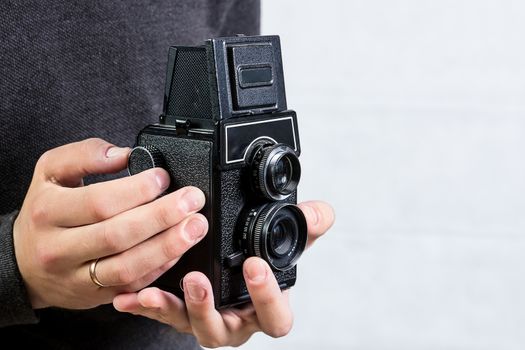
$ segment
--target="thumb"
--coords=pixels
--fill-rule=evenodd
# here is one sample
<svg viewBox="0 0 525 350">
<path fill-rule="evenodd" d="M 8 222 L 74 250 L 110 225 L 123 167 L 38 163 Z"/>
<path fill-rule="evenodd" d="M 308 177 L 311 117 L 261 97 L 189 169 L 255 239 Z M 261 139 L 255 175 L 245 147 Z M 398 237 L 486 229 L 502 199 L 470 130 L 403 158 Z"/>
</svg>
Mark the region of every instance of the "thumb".
<svg viewBox="0 0 525 350">
<path fill-rule="evenodd" d="M 51 181 L 59 184 L 63 186 L 76 186 L 81 182 L 83 177 L 90 174 L 98 174 L 113 173 L 121 170 L 126 167 L 129 148 L 123 148 L 117 147 L 101 139 L 95 138 L 91 138 L 85 140 L 61 146 L 46 152 L 41 156 L 36 166 L 37 173 L 43 176 L 45 181 Z"/>
</svg>

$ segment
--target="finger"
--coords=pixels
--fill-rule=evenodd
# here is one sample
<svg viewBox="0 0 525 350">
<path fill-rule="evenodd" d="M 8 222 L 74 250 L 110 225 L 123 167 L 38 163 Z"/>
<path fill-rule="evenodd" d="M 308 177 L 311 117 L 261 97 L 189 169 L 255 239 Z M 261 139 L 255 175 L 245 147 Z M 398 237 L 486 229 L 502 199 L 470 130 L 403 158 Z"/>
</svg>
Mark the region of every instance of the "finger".
<svg viewBox="0 0 525 350">
<path fill-rule="evenodd" d="M 304 214 L 307 221 L 308 233 L 308 238 L 307 247 L 309 247 L 314 241 L 320 237 L 333 225 L 335 218 L 335 213 L 332 207 L 328 203 L 321 201 L 309 201 L 298 204 Z"/>
<path fill-rule="evenodd" d="M 260 331 L 260 328 L 256 313 L 252 303 L 247 303 L 244 305 L 231 308 L 223 309 L 219 311 L 231 335 L 232 334 L 237 335 L 230 340 L 229 345 L 235 347 L 244 344 L 255 332 Z"/>
<path fill-rule="evenodd" d="M 142 290 L 137 293 L 131 293 L 118 295 L 114 298 L 113 303 L 114 307 L 119 311 L 142 315 L 170 325 L 180 332 L 189 332 L 191 329 L 185 306 L 182 300 L 170 293 L 166 292 L 154 287 L 150 287 Z"/>
<path fill-rule="evenodd" d="M 70 187 L 75 187 L 82 183 L 82 178 L 87 175 L 92 174 L 114 173 L 125 168 L 129 152 L 129 148 L 119 148 L 103 140 L 95 138 L 85 140 L 65 145 L 64 145 L 48 151 L 42 155 L 37 164 L 37 169 L 42 171 L 34 172 L 43 174 L 45 180 L 65 186 Z"/>
<path fill-rule="evenodd" d="M 78 261 L 86 261 L 122 252 L 159 233 L 179 223 L 185 218 L 201 209 L 204 205 L 205 200 L 203 192 L 195 187 L 185 187 L 179 190 L 162 197 L 152 202 L 127 211 L 102 222 L 73 229 L 66 230 L 61 233 L 61 250 L 65 256 Z M 79 247 L 83 248 L 79 252 Z"/>
<path fill-rule="evenodd" d="M 137 293 L 124 293 L 118 295 L 114 297 L 113 301 L 113 305 L 117 311 L 132 313 L 136 314 L 140 309 L 140 303 L 138 302 Z"/>
<path fill-rule="evenodd" d="M 187 332 L 191 331 L 191 327 L 187 312 L 186 307 L 183 301 L 172 294 L 161 290 L 157 288 L 147 288 L 138 292 L 138 301 L 143 308 L 150 310 L 156 310 L 155 314 L 156 314 L 158 320 L 174 327 L 181 332 Z"/>
<path fill-rule="evenodd" d="M 62 188 L 58 191 L 51 192 L 48 198 L 48 212 L 55 216 L 49 218 L 52 223 L 62 227 L 68 227 L 79 226 L 99 222 L 136 207 L 149 202 L 156 198 L 168 187 L 170 179 L 168 174 L 163 168 L 154 168 L 128 177 L 71 189 Z"/>
<path fill-rule="evenodd" d="M 293 316 L 289 305 L 287 296 L 282 293 L 279 287 L 274 275 L 266 262 L 260 258 L 252 257 L 245 261 L 243 268 L 244 277 L 246 282 L 251 299 L 256 311 L 260 326 L 263 332 L 273 337 L 280 337 L 288 334 L 292 327 L 293 323 Z"/>
<path fill-rule="evenodd" d="M 192 330 L 202 346 L 209 347 L 217 347 L 227 345 L 229 341 L 229 333 L 227 328 L 220 313 L 215 309 L 214 300 L 211 284 L 205 275 L 199 272 L 192 272 L 185 276 L 183 283 L 187 310 Z"/>
<path fill-rule="evenodd" d="M 177 262 L 184 253 L 202 239 L 206 233 L 208 228 L 206 218 L 200 214 L 194 214 L 181 222 L 181 223 L 121 253 L 99 260 L 96 272 L 97 277 L 102 284 L 112 286 L 128 285 L 140 279 L 151 272 L 160 268 L 169 262 Z"/>
</svg>

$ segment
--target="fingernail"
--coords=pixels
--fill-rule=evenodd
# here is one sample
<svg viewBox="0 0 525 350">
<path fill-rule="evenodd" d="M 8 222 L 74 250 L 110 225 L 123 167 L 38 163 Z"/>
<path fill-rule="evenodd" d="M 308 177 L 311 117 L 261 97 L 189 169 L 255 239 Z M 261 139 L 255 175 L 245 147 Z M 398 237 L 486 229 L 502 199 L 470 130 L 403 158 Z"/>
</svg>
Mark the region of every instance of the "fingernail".
<svg viewBox="0 0 525 350">
<path fill-rule="evenodd" d="M 304 205 L 302 209 L 304 214 L 305 214 L 307 221 L 311 223 L 313 225 L 317 225 L 317 224 L 319 221 L 319 217 L 317 212 L 318 211 L 307 205 Z"/>
<path fill-rule="evenodd" d="M 127 155 L 129 152 L 129 148 L 123 148 L 117 147 L 113 146 L 115 147 L 110 147 L 106 152 L 106 157 L 108 158 L 112 158 L 121 157 Z"/>
<path fill-rule="evenodd" d="M 157 183 L 160 189 L 163 191 L 168 188 L 170 182 L 170 178 L 169 177 L 166 173 L 162 172 L 163 173 L 158 172 L 155 177 Z"/>
<path fill-rule="evenodd" d="M 205 234 L 206 226 L 204 222 L 200 219 L 196 218 L 193 218 L 186 224 L 184 229 L 187 236 L 191 241 L 196 241 L 201 238 Z"/>
<path fill-rule="evenodd" d="M 197 284 L 191 283 L 186 283 L 185 286 L 184 290 L 185 292 L 188 296 L 190 300 L 195 302 L 199 302 L 203 301 L 206 296 L 206 290 Z"/>
<path fill-rule="evenodd" d="M 184 193 L 182 200 L 186 202 L 187 208 L 189 212 L 198 210 L 202 208 L 204 204 L 205 200 L 203 192 L 195 188 L 191 188 Z"/>
<path fill-rule="evenodd" d="M 253 282 L 260 282 L 266 279 L 267 273 L 266 268 L 264 264 L 261 260 L 257 259 L 258 260 L 251 261 L 247 268 L 247 274 L 249 279 Z"/>
</svg>

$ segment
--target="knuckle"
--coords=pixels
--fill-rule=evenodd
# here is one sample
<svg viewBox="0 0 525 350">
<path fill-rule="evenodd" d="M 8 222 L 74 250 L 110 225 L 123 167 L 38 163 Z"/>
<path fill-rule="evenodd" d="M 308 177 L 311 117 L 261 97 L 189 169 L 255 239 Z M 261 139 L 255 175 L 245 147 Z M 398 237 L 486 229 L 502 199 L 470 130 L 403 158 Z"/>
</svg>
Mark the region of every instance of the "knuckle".
<svg viewBox="0 0 525 350">
<path fill-rule="evenodd" d="M 30 212 L 31 221 L 36 224 L 41 224 L 47 222 L 49 217 L 49 212 L 48 207 L 37 202 L 31 207 Z"/>
<path fill-rule="evenodd" d="M 103 246 L 111 252 L 119 252 L 121 249 L 122 243 L 121 245 L 123 235 L 121 230 L 117 229 L 114 227 L 110 227 L 105 223 L 100 231 L 102 236 L 102 242 Z"/>
<path fill-rule="evenodd" d="M 97 222 L 102 221 L 112 216 L 112 209 L 109 201 L 100 200 L 101 196 L 97 196 L 94 192 L 89 190 L 89 187 L 85 187 L 84 198 L 84 203 L 87 208 L 89 208 L 89 213 L 92 218 Z"/>
<path fill-rule="evenodd" d="M 192 191 L 187 187 L 174 192 L 174 196 L 170 198 L 171 202 L 171 207 L 173 208 L 174 214 L 181 218 L 181 219 L 188 215 L 192 211 L 190 202 L 185 195 Z"/>
<path fill-rule="evenodd" d="M 111 217 L 112 215 L 112 211 L 108 205 L 100 203 L 100 205 L 92 206 L 91 209 L 91 215 L 93 219 L 95 222 L 99 222 Z"/>
<path fill-rule="evenodd" d="M 106 146 L 107 142 L 99 138 L 89 138 L 82 141 L 81 142 L 81 148 L 85 151 L 89 151 L 97 148 L 101 146 Z"/>
<path fill-rule="evenodd" d="M 42 169 L 40 168 L 45 168 L 46 166 L 49 162 L 52 157 L 53 150 L 48 150 L 42 154 L 37 161 L 35 168 Z"/>
<path fill-rule="evenodd" d="M 189 211 L 187 207 L 187 205 L 184 201 L 184 200 L 179 199 L 174 203 L 173 208 L 172 214 L 180 220 L 184 218 L 189 215 Z"/>
<path fill-rule="evenodd" d="M 98 153 L 107 148 L 110 144 L 107 142 L 99 138 L 89 138 L 79 142 L 81 143 L 79 145 L 81 155 L 82 154 L 87 155 L 93 156 L 91 155 L 97 155 L 95 159 L 99 160 L 106 158 L 101 156 L 96 153 Z"/>
<path fill-rule="evenodd" d="M 36 260 L 38 264 L 44 271 L 49 272 L 53 270 L 56 265 L 59 258 L 58 254 L 52 249 L 50 245 L 46 244 L 39 243 L 36 247 Z"/>
<path fill-rule="evenodd" d="M 60 195 L 60 188 L 54 189 L 44 187 L 38 189 L 34 195 L 31 202 L 28 206 L 29 211 L 29 215 L 31 222 L 37 225 L 41 225 L 45 224 L 49 222 L 53 216 L 53 205 L 49 202 L 55 202 L 49 199 L 54 198 L 57 194 Z"/>
<path fill-rule="evenodd" d="M 158 205 L 155 211 L 155 219 L 157 223 L 158 227 L 165 229 L 171 226 L 171 223 L 170 216 L 173 215 L 170 211 L 166 205 Z"/>
<path fill-rule="evenodd" d="M 165 244 L 162 244 L 162 250 L 166 260 L 172 260 L 179 257 L 181 254 L 181 246 L 177 244 L 172 240 L 168 240 Z"/>
<path fill-rule="evenodd" d="M 276 296 L 271 293 L 263 293 L 259 292 L 257 296 L 257 303 L 263 306 L 263 307 L 267 307 L 276 303 Z"/>
<path fill-rule="evenodd" d="M 124 264 L 120 264 L 117 271 L 116 272 L 116 280 L 117 284 L 121 284 L 126 285 L 130 284 L 136 280 L 136 274 L 135 274 L 133 269 L 128 266 L 130 265 Z"/>
<path fill-rule="evenodd" d="M 145 231 L 147 231 L 146 225 L 144 221 L 137 218 L 131 218 L 125 221 L 124 230 L 120 230 L 117 234 L 120 241 L 125 243 L 125 239 L 129 241 L 130 237 L 136 237 L 140 234 L 144 234 Z"/>
<path fill-rule="evenodd" d="M 148 199 L 152 199 L 158 196 L 159 192 L 158 186 L 156 182 L 155 178 L 153 174 L 144 174 L 146 175 L 146 179 L 141 178 L 139 183 L 137 187 L 138 193 L 139 194 L 141 198 Z"/>
</svg>

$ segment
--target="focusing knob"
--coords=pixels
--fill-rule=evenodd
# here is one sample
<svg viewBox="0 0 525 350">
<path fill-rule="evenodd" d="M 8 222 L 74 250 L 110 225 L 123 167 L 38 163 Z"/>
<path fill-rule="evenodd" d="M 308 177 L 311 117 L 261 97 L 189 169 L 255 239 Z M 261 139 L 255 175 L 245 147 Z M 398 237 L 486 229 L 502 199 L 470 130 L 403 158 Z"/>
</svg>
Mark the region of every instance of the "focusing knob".
<svg viewBox="0 0 525 350">
<path fill-rule="evenodd" d="M 165 163 L 164 158 L 161 152 L 153 146 L 147 145 L 145 146 L 138 146 L 132 149 L 129 156 L 128 161 L 128 172 L 131 176 L 141 172 L 152 168 L 159 167 L 164 167 Z"/>
</svg>

